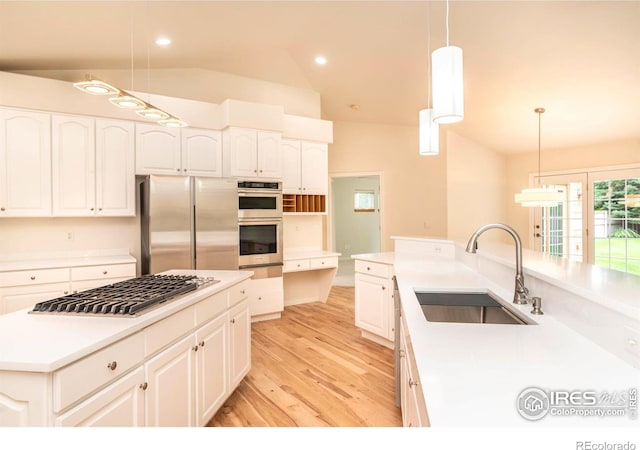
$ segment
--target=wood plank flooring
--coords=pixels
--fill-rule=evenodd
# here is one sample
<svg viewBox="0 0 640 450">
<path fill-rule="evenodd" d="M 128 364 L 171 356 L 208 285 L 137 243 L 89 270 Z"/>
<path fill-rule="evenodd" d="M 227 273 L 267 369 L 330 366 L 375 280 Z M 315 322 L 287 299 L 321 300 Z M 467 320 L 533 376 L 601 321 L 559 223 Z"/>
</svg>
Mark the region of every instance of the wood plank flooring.
<svg viewBox="0 0 640 450">
<path fill-rule="evenodd" d="M 401 413 L 394 401 L 394 370 L 393 351 L 363 338 L 354 323 L 354 288 L 333 286 L 327 304 L 321 302 L 286 307 L 281 319 L 252 323 L 252 368 L 236 390 L 207 426 L 279 426 L 283 427 L 304 426 L 310 427 L 402 426 Z"/>
</svg>

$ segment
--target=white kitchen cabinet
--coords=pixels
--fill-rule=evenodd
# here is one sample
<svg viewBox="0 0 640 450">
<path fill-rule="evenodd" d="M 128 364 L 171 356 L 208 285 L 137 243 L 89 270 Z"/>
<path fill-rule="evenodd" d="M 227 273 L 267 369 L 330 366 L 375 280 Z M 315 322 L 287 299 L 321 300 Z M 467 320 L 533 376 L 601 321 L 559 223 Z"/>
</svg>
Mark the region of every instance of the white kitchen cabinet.
<svg viewBox="0 0 640 450">
<path fill-rule="evenodd" d="M 135 128 L 135 136 L 136 174 L 154 174 L 177 175 L 182 173 L 181 142 L 180 128 L 169 128 L 159 125 L 140 123 L 136 123 Z"/>
<path fill-rule="evenodd" d="M 80 216 L 95 215 L 96 204 L 95 199 L 95 122 L 93 118 L 62 115 L 52 115 L 52 191 L 53 195 L 52 204 L 54 216 Z"/>
<path fill-rule="evenodd" d="M 326 195 L 328 188 L 328 145 L 323 143 L 310 142 L 287 139 L 282 139 L 283 178 L 283 194 L 303 194 Z"/>
<path fill-rule="evenodd" d="M 193 336 L 189 335 L 151 359 L 145 366 L 145 381 L 148 385 L 145 395 L 146 425 L 156 427 L 160 426 L 181 427 L 193 426 L 195 422 L 194 418 L 195 406 L 195 366 L 197 346 L 195 345 Z"/>
<path fill-rule="evenodd" d="M 368 338 L 393 349 L 394 333 L 394 322 L 393 315 L 394 311 L 393 298 L 393 269 L 391 265 L 356 259 L 355 264 L 355 325 L 361 329 L 363 337 Z"/>
<path fill-rule="evenodd" d="M 51 215 L 51 118 L 49 114 L 44 113 L 5 108 L 1 108 L 0 113 L 0 217 L 42 217 Z"/>
<path fill-rule="evenodd" d="M 6 314 L 26 308 L 31 308 L 38 302 L 67 295 L 71 292 L 69 281 L 63 282 L 42 284 L 31 286 L 20 286 L 4 287 L 0 288 L 0 314 Z"/>
<path fill-rule="evenodd" d="M 146 387 L 144 383 L 145 377 L 144 369 L 140 367 L 135 370 L 93 396 L 89 399 L 56 418 L 54 422 L 54 426 L 67 427 L 78 427 L 82 426 L 101 427 L 125 427 L 144 426 L 145 421 L 144 394 Z"/>
<path fill-rule="evenodd" d="M 281 134 L 276 132 L 262 131 L 251 129 L 232 127 L 223 131 L 223 152 L 224 176 L 243 178 L 264 178 L 277 179 L 282 178 Z"/>
<path fill-rule="evenodd" d="M 415 360 L 411 346 L 407 341 L 406 333 L 406 329 L 403 322 L 401 322 L 400 328 L 400 373 L 401 407 L 403 427 L 412 427 L 429 426 L 429 422 L 423 393 L 415 364 Z"/>
<path fill-rule="evenodd" d="M 237 386 L 245 375 L 247 374 L 251 366 L 251 322 L 248 302 L 245 300 L 240 303 L 229 310 L 229 337 L 230 343 L 229 366 L 229 381 L 231 386 Z"/>
<path fill-rule="evenodd" d="M 96 157 L 96 216 L 135 216 L 135 125 L 131 122 L 118 120 L 96 119 L 96 143 L 95 147 Z"/>
<path fill-rule="evenodd" d="M 283 277 L 271 277 L 267 278 L 250 279 L 248 287 L 249 308 L 252 321 L 256 321 L 280 318 L 281 314 L 284 309 L 283 282 Z"/>
<path fill-rule="evenodd" d="M 134 127 L 131 122 L 64 115 L 52 115 L 52 142 L 53 216 L 135 216 Z"/>
<path fill-rule="evenodd" d="M 196 344 L 198 348 L 196 363 L 197 367 L 196 376 L 196 426 L 205 426 L 210 419 L 224 402 L 230 393 L 231 388 L 228 376 L 228 363 L 221 363 L 229 360 L 229 317 L 225 314 L 200 328 L 196 333 Z"/>
<path fill-rule="evenodd" d="M 189 128 L 183 128 L 181 131 L 181 166 L 183 173 L 190 175 L 220 177 L 222 176 L 222 135 L 220 131 L 212 130 Z"/>
</svg>

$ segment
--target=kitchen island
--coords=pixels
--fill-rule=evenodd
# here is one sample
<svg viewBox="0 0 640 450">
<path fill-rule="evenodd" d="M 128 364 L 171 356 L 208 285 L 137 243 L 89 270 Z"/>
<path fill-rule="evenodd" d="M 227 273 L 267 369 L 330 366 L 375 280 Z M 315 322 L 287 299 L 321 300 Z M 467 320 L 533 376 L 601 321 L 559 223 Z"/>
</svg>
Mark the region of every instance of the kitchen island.
<svg viewBox="0 0 640 450">
<path fill-rule="evenodd" d="M 513 296 L 513 247 L 481 245 L 478 255 L 465 254 L 463 243 L 435 239 L 397 238 L 395 253 L 354 255 L 355 260 L 392 265 L 397 279 L 402 318 L 400 340 L 410 354 L 401 355 L 414 363 L 402 387 L 403 417 L 405 425 L 458 426 L 617 426 L 638 427 L 637 390 L 640 384 L 637 357 L 624 349 L 623 337 L 626 329 L 638 329 L 638 298 L 633 295 L 640 291 L 640 278 L 613 274 L 608 277 L 627 280 L 616 284 L 614 299 L 607 299 L 605 289 L 589 288 L 589 298 L 574 298 L 590 283 L 575 265 L 564 265 L 538 257 L 532 252 L 525 252 L 525 281 L 532 294 L 543 297 L 543 315 L 531 315 L 531 303 L 519 306 L 511 303 Z M 415 292 L 488 292 L 533 324 L 521 325 L 434 322 L 426 319 Z M 520 409 L 527 399 L 520 396 L 529 388 L 535 388 L 533 401 L 541 390 L 552 400 L 542 407 L 546 412 L 535 417 Z M 610 344 L 603 340 L 602 335 L 614 335 L 621 338 Z M 418 392 L 414 406 L 407 392 Z M 564 392 L 574 392 L 573 397 L 563 398 Z M 592 405 L 591 396 L 596 396 L 598 404 Z"/>
<path fill-rule="evenodd" d="M 27 309 L 0 316 L 0 426 L 72 426 L 76 425 L 119 426 L 203 426 L 237 386 L 250 368 L 250 319 L 246 295 L 247 280 L 253 275 L 251 271 L 205 271 L 173 270 L 163 274 L 211 277 L 218 281 L 173 299 L 137 317 L 106 317 L 67 315 L 30 314 Z"/>
</svg>

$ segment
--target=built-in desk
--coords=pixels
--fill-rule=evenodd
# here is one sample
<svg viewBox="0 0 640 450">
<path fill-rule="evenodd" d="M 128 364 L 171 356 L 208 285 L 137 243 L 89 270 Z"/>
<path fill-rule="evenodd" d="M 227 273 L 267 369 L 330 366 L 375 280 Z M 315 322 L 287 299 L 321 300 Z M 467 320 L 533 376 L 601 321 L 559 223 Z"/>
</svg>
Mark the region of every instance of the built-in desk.
<svg viewBox="0 0 640 450">
<path fill-rule="evenodd" d="M 283 272 L 284 292 L 284 305 L 287 306 L 318 301 L 326 302 L 334 278 L 337 271 L 339 253 L 317 250 L 298 250 L 294 251 L 285 251 Z"/>
</svg>

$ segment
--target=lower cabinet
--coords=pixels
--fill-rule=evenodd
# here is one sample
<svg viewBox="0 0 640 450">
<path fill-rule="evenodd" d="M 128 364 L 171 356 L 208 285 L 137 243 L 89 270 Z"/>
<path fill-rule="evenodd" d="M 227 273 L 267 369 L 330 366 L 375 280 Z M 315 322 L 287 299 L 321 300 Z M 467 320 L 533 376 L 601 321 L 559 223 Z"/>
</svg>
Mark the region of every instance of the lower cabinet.
<svg viewBox="0 0 640 450">
<path fill-rule="evenodd" d="M 213 295 L 142 330 L 51 373 L 0 372 L 0 426 L 117 426 L 184 427 L 205 426 L 250 370 L 251 364 L 251 323 L 246 281 Z"/>
<path fill-rule="evenodd" d="M 394 314 L 393 287 L 393 271 L 392 266 L 368 261 L 356 260 L 355 265 L 355 325 L 361 329 L 363 337 L 373 340 L 392 349 L 395 333 L 393 312 Z"/>
<path fill-rule="evenodd" d="M 283 295 L 283 277 L 271 277 L 263 278 L 251 279 L 248 286 L 248 293 L 250 305 L 250 314 L 254 321 L 266 320 L 271 319 L 280 318 L 284 308 Z"/>
<path fill-rule="evenodd" d="M 429 426 L 429 423 L 424 396 L 420 383 L 414 358 L 412 349 L 406 338 L 406 330 L 403 322 L 401 322 L 400 331 L 400 382 L 402 419 L 404 427 L 412 427 Z"/>
</svg>

